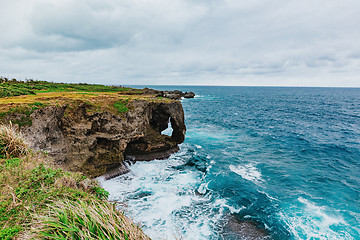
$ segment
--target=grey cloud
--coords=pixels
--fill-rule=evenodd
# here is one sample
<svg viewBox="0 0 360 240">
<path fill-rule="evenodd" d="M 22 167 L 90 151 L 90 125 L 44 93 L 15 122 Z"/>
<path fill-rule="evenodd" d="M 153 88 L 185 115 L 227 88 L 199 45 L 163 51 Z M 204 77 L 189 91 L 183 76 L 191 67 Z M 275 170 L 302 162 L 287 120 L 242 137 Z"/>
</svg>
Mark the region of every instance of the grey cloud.
<svg viewBox="0 0 360 240">
<path fill-rule="evenodd" d="M 0 60 L 3 64 L 0 68 L 0 72 L 13 76 L 23 76 L 58 81 L 70 79 L 77 82 L 86 81 L 113 84 L 178 84 L 277 85 L 300 85 L 304 84 L 326 86 L 353 84 L 360 86 L 355 80 L 360 72 L 360 43 L 360 30 L 357 25 L 360 20 L 357 10 L 360 6 L 360 2 L 353 0 L 346 0 L 341 2 L 329 1 L 294 1 L 226 0 L 198 1 L 182 0 L 123 1 L 111 0 L 70 0 L 64 1 L 46 0 L 19 0 L 23 5 L 8 0 L 4 0 L 6 4 L 0 2 L 0 12 L 8 23 L 0 22 L 0 26 L 7 38 L 0 39 Z"/>
<path fill-rule="evenodd" d="M 113 0 L 103 1 L 96 1 L 67 1 L 61 4 L 48 3 L 36 4 L 29 19 L 35 37 L 29 41 L 29 39 L 24 39 L 23 45 L 30 49 L 50 51 L 80 51 L 85 50 L 117 47 L 132 43 L 141 40 L 138 36 L 145 36 L 153 42 L 176 44 L 180 42 L 184 31 L 192 20 L 205 12 L 206 10 L 203 5 L 191 5 L 177 0 L 172 2 L 160 1 L 149 2 L 143 1 L 143 6 L 136 1 L 127 1 L 121 2 Z M 48 44 L 42 44 L 45 40 Z"/>
<path fill-rule="evenodd" d="M 42 46 L 46 50 L 52 50 L 77 51 L 102 48 L 107 48 L 125 44 L 132 36 L 131 26 L 126 26 L 125 22 L 113 21 L 112 16 L 117 9 L 107 9 L 97 10 L 82 1 L 72 4 L 64 5 L 59 7 L 51 4 L 39 4 L 33 12 L 30 21 L 33 27 L 34 33 L 37 36 L 36 41 L 40 40 L 38 47 L 40 51 Z M 42 38 L 50 44 L 44 46 L 41 42 Z M 37 46 L 35 42 L 30 42 L 27 47 Z"/>
</svg>

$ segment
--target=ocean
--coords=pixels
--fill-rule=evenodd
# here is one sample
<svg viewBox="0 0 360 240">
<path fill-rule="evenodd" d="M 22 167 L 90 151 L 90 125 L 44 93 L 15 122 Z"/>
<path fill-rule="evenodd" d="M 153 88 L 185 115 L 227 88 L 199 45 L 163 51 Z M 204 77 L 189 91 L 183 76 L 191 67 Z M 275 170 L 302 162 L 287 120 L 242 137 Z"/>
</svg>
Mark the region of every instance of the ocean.
<svg viewBox="0 0 360 240">
<path fill-rule="evenodd" d="M 108 180 L 101 180 L 101 184 L 110 194 L 110 200 L 122 202 L 126 213 L 143 226 L 144 231 L 153 239 L 251 239 L 251 230 L 258 234 L 258 239 L 360 239 L 360 89 L 350 88 L 239 87 L 166 86 L 147 86 L 161 90 L 195 91 L 196 95 L 195 99 L 182 99 L 187 129 L 185 142 L 180 145 L 180 151 L 168 159 L 134 163 L 130 165 L 130 173 Z M 231 222 L 238 226 L 247 226 L 250 231 L 243 230 L 238 233 Z M 163 133 L 171 134 L 171 126 Z"/>
</svg>

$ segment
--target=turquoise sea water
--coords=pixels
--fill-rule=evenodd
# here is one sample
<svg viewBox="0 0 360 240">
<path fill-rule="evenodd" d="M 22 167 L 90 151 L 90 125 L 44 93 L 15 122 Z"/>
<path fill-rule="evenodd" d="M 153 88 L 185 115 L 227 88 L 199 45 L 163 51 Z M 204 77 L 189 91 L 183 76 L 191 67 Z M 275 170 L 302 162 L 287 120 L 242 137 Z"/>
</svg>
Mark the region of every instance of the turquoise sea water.
<svg viewBox="0 0 360 240">
<path fill-rule="evenodd" d="M 268 232 L 272 239 L 360 239 L 360 89 L 328 88 L 229 87 L 192 87 L 156 86 L 152 88 L 164 90 L 194 91 L 197 95 L 195 99 L 186 99 L 182 101 L 186 117 L 187 134 L 185 142 L 180 146 L 181 150 L 166 160 L 157 160 L 149 162 L 138 162 L 130 166 L 131 173 L 103 182 L 103 186 L 111 193 L 110 198 L 127 204 L 126 210 L 134 219 L 142 224 L 146 232 L 154 239 L 173 239 L 180 236 L 184 239 L 244 239 L 224 228 L 231 215 L 240 221 L 250 221 Z"/>
</svg>

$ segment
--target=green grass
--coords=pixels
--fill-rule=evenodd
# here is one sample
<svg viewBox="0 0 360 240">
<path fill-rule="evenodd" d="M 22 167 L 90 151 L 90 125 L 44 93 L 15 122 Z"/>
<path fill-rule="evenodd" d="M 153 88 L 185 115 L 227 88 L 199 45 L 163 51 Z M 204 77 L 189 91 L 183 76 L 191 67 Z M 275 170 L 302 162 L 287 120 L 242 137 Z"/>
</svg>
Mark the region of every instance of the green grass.
<svg viewBox="0 0 360 240">
<path fill-rule="evenodd" d="M 125 113 L 129 111 L 129 110 L 128 106 L 127 108 L 128 100 L 118 100 L 120 101 L 116 101 L 113 106 L 116 108 L 119 113 Z"/>
<path fill-rule="evenodd" d="M 108 192 L 98 186 L 97 182 L 89 179 L 82 175 L 54 168 L 50 164 L 48 158 L 40 153 L 35 153 L 28 149 L 25 140 L 10 126 L 0 125 L 0 226 L 0 239 L 112 239 L 149 239 L 142 232 L 140 228 L 122 213 L 115 209 L 115 205 L 107 201 Z"/>
<path fill-rule="evenodd" d="M 6 118 L 15 114 L 19 114 L 19 117 L 15 118 L 12 122 L 15 124 L 17 124 L 20 128 L 24 126 L 31 126 L 32 124 L 32 120 L 30 116 L 34 111 L 42 108 L 46 106 L 47 105 L 41 102 L 36 102 L 34 103 L 26 104 L 12 108 L 8 111 L 4 112 L 0 112 L 0 121 L 3 122 L 8 122 L 3 120 Z"/>
<path fill-rule="evenodd" d="M 40 233 L 41 236 L 51 239 L 101 239 L 105 240 L 126 239 L 134 239 L 131 237 L 134 226 L 130 222 L 124 226 L 123 222 L 124 220 L 123 216 L 115 213 L 116 211 L 113 206 L 97 201 L 95 201 L 88 203 L 78 201 L 76 202 L 64 202 L 53 208 L 51 210 L 43 220 L 46 226 Z M 110 222 L 112 227 L 110 229 L 108 223 Z M 103 217 L 105 212 L 106 218 Z"/>
<path fill-rule="evenodd" d="M 44 211 L 54 200 L 64 199 L 74 201 L 80 199 L 85 201 L 97 198 L 91 189 L 72 188 L 82 183 L 83 178 L 80 174 L 76 176 L 60 169 L 54 169 L 46 166 L 42 163 L 37 164 L 33 163 L 33 167 L 27 168 L 27 164 L 30 159 L 9 158 L 4 161 L 0 167 L 1 174 L 0 179 L 0 183 L 6 183 L 11 179 L 10 184 L 5 185 L 12 187 L 8 189 L 2 186 L 1 191 L 7 193 L 1 196 L 2 208 L 0 215 L 0 229 L 6 229 L 9 235 L 17 232 L 8 230 L 18 228 L 22 231 L 29 224 L 31 224 L 32 215 L 38 212 Z M 72 181 L 73 187 L 65 184 Z"/>
<path fill-rule="evenodd" d="M 1 229 L 0 230 L 0 239 L 8 240 L 13 239 L 13 237 L 22 229 L 18 226 L 14 226 L 16 227 L 8 227 Z"/>
<path fill-rule="evenodd" d="M 36 81 L 32 80 L 22 81 L 18 81 L 14 79 L 10 80 L 0 77 L 0 98 L 5 97 L 36 94 L 42 92 L 122 92 L 127 93 L 125 92 L 133 91 L 133 89 L 124 87 L 110 86 L 91 84 L 77 84 L 59 83 L 55 83 L 43 81 Z"/>
</svg>

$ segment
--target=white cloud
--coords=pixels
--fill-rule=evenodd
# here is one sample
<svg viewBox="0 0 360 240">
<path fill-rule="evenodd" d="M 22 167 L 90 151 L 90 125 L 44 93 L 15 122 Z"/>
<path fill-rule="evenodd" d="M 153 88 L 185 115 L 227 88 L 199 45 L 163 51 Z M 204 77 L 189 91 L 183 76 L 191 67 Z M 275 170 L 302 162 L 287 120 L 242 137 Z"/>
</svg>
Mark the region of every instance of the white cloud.
<svg viewBox="0 0 360 240">
<path fill-rule="evenodd" d="M 360 30 L 357 25 L 360 20 L 357 10 L 360 6 L 360 2 L 354 0 L 334 1 L 290 1 L 280 0 L 267 2 L 256 0 L 249 1 L 221 0 L 204 1 L 176 0 L 134 0 L 130 1 L 104 0 L 20 0 L 16 1 L 4 0 L 0 2 L 0 27 L 4 37 L 0 38 L 0 75 L 21 78 L 35 78 L 53 81 L 94 82 L 113 84 L 196 84 L 257 85 L 360 86 L 359 74 L 360 70 Z"/>
</svg>

